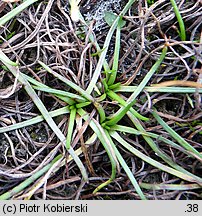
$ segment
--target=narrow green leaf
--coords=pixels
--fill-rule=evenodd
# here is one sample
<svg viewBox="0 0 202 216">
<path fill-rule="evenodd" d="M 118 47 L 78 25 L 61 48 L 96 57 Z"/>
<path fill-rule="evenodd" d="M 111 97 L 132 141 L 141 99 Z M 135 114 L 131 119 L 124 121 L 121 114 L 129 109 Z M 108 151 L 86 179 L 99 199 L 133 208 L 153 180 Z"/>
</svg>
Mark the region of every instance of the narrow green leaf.
<svg viewBox="0 0 202 216">
<path fill-rule="evenodd" d="M 186 39 L 186 35 L 185 26 L 182 18 L 177 5 L 175 1 L 176 0 L 170 0 L 174 10 L 176 16 L 179 24 L 180 30 L 180 34 L 181 40 L 185 41 Z"/>
<path fill-rule="evenodd" d="M 34 89 L 37 90 L 45 92 L 51 93 L 55 95 L 60 95 L 66 97 L 67 97 L 71 100 L 71 104 L 73 104 L 76 102 L 74 101 L 75 99 L 80 102 L 84 102 L 87 100 L 82 97 L 78 95 L 71 93 L 70 93 L 66 91 L 55 89 L 48 87 L 49 86 L 43 87 L 37 86 L 33 86 Z"/>
<path fill-rule="evenodd" d="M 119 23 L 123 20 L 120 17 L 118 24 L 116 32 L 116 38 L 115 45 L 114 56 L 113 60 L 112 73 L 111 73 L 107 76 L 109 77 L 108 80 L 108 86 L 113 85 L 116 79 L 117 74 L 118 70 L 119 60 L 120 47 L 121 41 L 121 23 Z"/>
<path fill-rule="evenodd" d="M 21 122 L 13 124 L 14 125 L 9 125 L 4 127 L 0 127 L 0 134 L 3 133 L 18 129 L 32 125 L 44 121 L 44 117 L 41 115 L 36 117 L 35 117 L 31 119 Z M 70 106 L 68 106 L 52 111 L 49 113 L 51 117 L 55 117 L 61 115 L 67 114 L 69 113 L 69 109 L 67 108 Z"/>
<path fill-rule="evenodd" d="M 129 127 L 120 125 L 116 125 L 110 128 L 110 130 L 122 132 L 130 134 L 139 135 L 137 136 L 142 135 L 145 139 L 156 154 L 171 166 L 175 169 L 188 175 L 194 178 L 198 181 L 201 181 L 201 178 L 189 172 L 182 167 L 173 162 L 166 154 L 159 149 L 157 145 L 151 138 L 153 138 L 156 140 L 161 141 L 176 149 L 177 149 L 182 152 L 189 156 L 190 156 L 190 153 L 180 146 L 170 140 L 166 138 L 153 133 L 147 132 L 142 130 L 140 131 L 141 127 L 140 129 L 139 123 L 136 123 L 137 126 L 139 130 Z M 150 139 L 146 139 L 147 136 Z"/>
<path fill-rule="evenodd" d="M 94 194 L 95 193 L 102 188 L 110 183 L 115 179 L 116 173 L 116 167 L 119 167 L 119 163 L 118 162 L 110 141 L 108 138 L 107 134 L 108 132 L 102 128 L 100 124 L 94 119 L 90 121 L 90 126 L 97 136 L 105 149 L 110 159 L 112 169 L 112 173 L 110 179 L 99 186 L 94 190 Z M 87 121 L 89 119 L 89 115 L 82 109 L 78 109 L 77 112 L 83 119 Z"/>
<path fill-rule="evenodd" d="M 11 11 L 7 13 L 2 17 L 0 19 L 0 27 L 13 18 L 25 9 L 30 5 L 33 4 L 33 3 L 39 1 L 37 0 L 28 0 L 30 1 L 25 1 L 21 4 L 15 8 L 11 10 Z"/>
<path fill-rule="evenodd" d="M 118 133 L 114 131 L 110 131 L 109 134 L 123 146 L 136 156 L 140 158 L 144 161 L 159 169 L 171 174 L 180 178 L 184 180 L 192 182 L 196 182 L 202 185 L 202 179 L 200 178 L 197 179 L 197 180 L 191 176 L 187 175 L 187 174 L 174 169 L 164 165 L 165 164 L 159 163 L 161 162 L 156 161 L 150 157 L 147 156 L 138 150 L 136 149 L 125 141 Z"/>
<path fill-rule="evenodd" d="M 187 150 L 191 152 L 195 155 L 196 158 L 196 155 L 198 159 L 199 158 L 202 162 L 202 154 L 200 153 L 192 146 L 186 141 L 178 134 L 167 124 L 166 123 L 154 110 L 152 113 L 155 118 L 158 122 L 172 137 L 182 146 Z"/>
<path fill-rule="evenodd" d="M 180 191 L 184 190 L 187 191 L 195 189 L 200 189 L 201 187 L 200 185 L 196 184 L 162 184 L 164 183 L 160 184 L 152 184 L 144 183 L 140 183 L 140 187 L 141 187 L 148 190 L 167 190 Z"/>
<path fill-rule="evenodd" d="M 106 117 L 105 112 L 101 104 L 96 102 L 95 101 L 94 105 L 98 112 L 100 117 L 100 121 L 101 123 L 105 121 Z"/>
<path fill-rule="evenodd" d="M 10 65 L 5 62 L 3 62 L 14 76 L 17 76 L 17 72 L 19 75 L 19 76 L 18 80 L 23 84 L 24 88 L 37 107 L 50 127 L 55 133 L 56 135 L 63 144 L 65 145 L 65 137 L 64 135 L 53 120 L 46 108 L 34 90 L 28 81 L 22 76 L 20 72 L 19 71 L 18 73 L 16 68 Z M 84 166 L 78 156 L 77 156 L 72 148 L 71 147 L 68 151 L 75 161 L 79 168 L 82 174 L 83 178 L 87 181 L 88 178 L 86 170 Z M 0 55 L 4 55 L 5 59 L 7 57 L 0 49 Z"/>
<path fill-rule="evenodd" d="M 0 200 L 6 200 L 10 198 L 21 191 L 32 183 L 40 177 L 50 169 L 54 164 L 55 163 L 62 158 L 62 155 L 59 155 L 55 158 L 54 158 L 52 162 L 44 167 L 40 170 L 31 176 L 15 187 L 9 191 L 1 195 L 0 196 Z"/>
<path fill-rule="evenodd" d="M 136 180 L 133 174 L 129 168 L 127 164 L 118 150 L 112 140 L 109 133 L 107 132 L 108 139 L 110 140 L 112 146 L 119 161 L 122 167 L 126 173 L 134 187 L 138 194 L 142 200 L 146 200 L 146 198 Z"/>
<path fill-rule="evenodd" d="M 82 102 L 84 103 L 79 103 L 75 104 L 75 106 L 77 109 L 80 108 L 85 107 L 91 104 L 91 102 Z"/>
<path fill-rule="evenodd" d="M 191 93 L 195 93 L 197 91 L 198 93 L 202 93 L 202 88 L 196 88 L 198 89 L 191 87 L 159 87 L 151 86 L 147 86 L 143 89 L 149 92 L 155 92 L 172 93 L 182 94 Z M 138 86 L 123 86 L 119 85 L 120 86 L 116 86 L 118 87 L 113 90 L 116 92 L 132 92 L 136 91 L 136 90 Z M 111 89 L 111 86 L 108 88 Z"/>
<path fill-rule="evenodd" d="M 110 90 L 107 92 L 107 94 L 112 100 L 116 101 L 122 105 L 125 106 L 127 106 L 127 102 L 117 94 Z M 129 109 L 131 113 L 139 119 L 144 120 L 142 121 L 147 121 L 150 119 L 146 117 L 145 117 L 140 114 L 135 110 L 131 107 L 130 109 Z M 120 114 L 124 115 L 123 116 L 125 115 L 124 112 Z M 116 119 L 116 116 L 115 117 Z M 119 117 L 120 119 L 120 116 Z"/>
<path fill-rule="evenodd" d="M 162 62 L 165 57 L 167 50 L 167 46 L 165 46 L 162 51 L 162 53 L 158 60 L 157 61 L 152 67 L 142 81 L 134 92 L 129 98 L 126 103 L 127 103 L 127 105 L 119 109 L 112 117 L 109 121 L 105 122 L 106 125 L 110 126 L 114 125 L 119 122 L 128 111 L 134 104 L 136 100 L 136 98 L 142 91 L 146 85 L 147 83 L 156 71 Z"/>
<path fill-rule="evenodd" d="M 146 135 L 143 135 L 143 137 L 148 144 L 156 154 L 159 157 L 172 167 L 177 170 L 190 176 L 195 179 L 197 180 L 195 181 L 201 181 L 199 177 L 195 176 L 194 175 L 190 173 L 181 166 L 177 164 L 173 161 L 171 157 L 169 157 L 166 153 L 161 150 L 155 141 Z M 131 121 L 138 130 L 144 133 L 145 133 L 145 130 L 141 124 L 136 117 L 129 112 L 127 114 Z"/>
<path fill-rule="evenodd" d="M 94 98 L 84 90 L 80 87 L 66 78 L 55 72 L 45 64 L 43 62 L 39 61 L 38 62 L 46 71 L 50 73 L 56 77 L 60 80 L 62 81 L 72 88 L 78 92 L 84 97 L 88 100 L 92 102 L 94 101 Z"/>
<path fill-rule="evenodd" d="M 18 63 L 12 61 L 3 55 L 0 55 L 0 59 L 1 61 L 6 63 L 12 66 L 18 66 Z"/>
<path fill-rule="evenodd" d="M 76 115 L 76 108 L 74 108 L 70 110 L 70 116 L 68 126 L 67 136 L 66 143 L 66 148 L 69 149 L 70 149 L 72 136 L 73 132 L 74 126 Z"/>
<path fill-rule="evenodd" d="M 118 16 L 114 21 L 106 37 L 103 47 L 106 48 L 101 54 L 97 65 L 92 78 L 88 86 L 87 90 L 86 90 L 88 94 L 91 94 L 97 82 L 100 75 L 101 70 L 103 66 L 103 63 L 106 67 L 105 60 L 106 55 L 111 39 L 113 34 L 118 24 L 119 18 Z M 128 2 L 123 9 L 119 15 L 122 16 L 129 10 L 131 6 L 136 0 L 129 0 Z"/>
</svg>

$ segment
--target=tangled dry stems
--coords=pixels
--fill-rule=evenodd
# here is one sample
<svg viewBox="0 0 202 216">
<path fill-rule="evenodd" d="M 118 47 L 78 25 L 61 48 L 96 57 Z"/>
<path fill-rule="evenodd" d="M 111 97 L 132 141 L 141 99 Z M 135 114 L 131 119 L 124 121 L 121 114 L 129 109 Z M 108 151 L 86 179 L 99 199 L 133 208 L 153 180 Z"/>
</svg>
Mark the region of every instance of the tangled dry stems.
<svg viewBox="0 0 202 216">
<path fill-rule="evenodd" d="M 1 49 L 11 59 L 19 61 L 20 65 L 19 70 L 54 88 L 69 91 L 73 91 L 41 68 L 38 63 L 39 59 L 59 74 L 86 89 L 91 79 L 98 60 L 98 56 L 92 56 L 96 51 L 94 43 L 88 41 L 93 28 L 93 20 L 84 39 L 82 31 L 79 35 L 79 24 L 72 23 L 68 13 L 64 9 L 65 1 L 56 1 L 50 0 L 47 5 L 43 1 L 30 7 L 10 22 L 0 29 Z M 134 4 L 132 8 L 124 18 L 128 23 L 122 30 L 119 69 L 119 81 L 126 85 L 136 85 L 140 82 L 159 56 L 164 40 L 163 35 L 167 36 L 170 47 L 169 52 L 160 69 L 153 77 L 149 84 L 154 84 L 177 78 L 181 80 L 201 81 L 202 48 L 201 44 L 202 36 L 200 31 L 202 20 L 202 9 L 200 1 L 178 1 L 181 13 L 186 26 L 186 30 L 189 40 L 185 42 L 180 41 L 177 31 L 177 22 L 173 11 L 170 2 L 165 0 L 160 0 L 148 7 L 144 0 Z M 101 144 L 97 141 L 91 145 L 87 152 L 86 157 L 82 157 L 83 162 L 87 164 L 91 176 L 87 185 L 82 182 L 80 172 L 73 162 L 58 170 L 48 181 L 48 185 L 44 188 L 38 189 L 33 196 L 34 199 L 41 199 L 44 195 L 44 189 L 46 199 L 124 199 L 138 199 L 137 194 L 132 188 L 125 173 L 121 170 L 114 183 L 109 185 L 104 191 L 93 195 L 91 190 L 110 176 L 111 169 L 109 160 Z M 1 184 L 0 189 L 2 193 L 12 188 L 20 182 L 50 162 L 57 153 L 65 151 L 54 134 L 44 122 L 36 125 L 6 133 L 0 135 L 1 144 L 0 149 Z M 151 118 L 149 122 L 142 123 L 145 129 L 150 132 L 155 132 L 164 137 L 170 137 L 152 118 L 149 111 L 154 104 L 157 109 L 158 115 L 163 117 L 169 125 L 197 149 L 202 149 L 201 124 L 197 124 L 201 119 L 202 114 L 201 107 L 201 96 L 197 92 L 189 96 L 185 94 L 157 93 L 149 93 L 144 91 L 137 100 L 135 106 L 142 114 Z M 27 95 L 20 84 L 15 84 L 14 89 L 15 93 L 9 97 L 0 99 L 0 125 L 4 126 L 29 119 L 38 115 L 38 111 L 33 103 Z M 160 183 L 179 183 L 180 180 L 156 169 L 135 157 L 126 150 L 120 147 L 123 157 L 130 166 L 135 176 L 139 182 Z M 160 141 L 156 140 L 162 151 L 169 155 L 183 167 L 199 175 L 202 167 L 197 161 L 186 156 L 179 150 L 171 148 Z M 144 192 L 149 199 L 197 199 L 202 191 L 148 191 Z M 128 136 L 121 134 L 127 141 L 143 152 L 153 158 L 158 158 L 141 137 L 137 136 Z M 14 77 L 1 68 L 0 86 L 1 88 L 0 95 L 7 95 L 13 86 Z M 53 96 L 39 91 L 39 96 L 49 111 L 62 107 L 66 104 Z M 55 119 L 62 132 L 67 134 L 68 117 L 64 115 Z M 102 45 L 108 30 L 106 25 L 103 29 L 95 32 L 95 37 L 98 43 Z M 102 103 L 107 113 L 111 114 L 114 109 L 114 103 L 107 100 Z M 86 140 L 92 132 L 87 128 L 83 138 L 74 143 L 75 147 L 82 145 L 82 139 Z M 107 57 L 111 66 L 113 59 L 113 38 Z M 11 10 L 13 6 L 8 3 L 1 12 L 1 16 Z M 122 124 L 130 124 L 127 119 L 123 119 Z M 88 111 L 93 113 L 95 119 L 97 114 L 92 110 Z M 15 32 L 11 39 L 7 36 Z M 193 107 L 189 102 L 193 100 Z M 28 187 L 22 194 L 26 194 Z M 87 155 L 90 162 L 87 163 Z M 127 98 L 127 93 L 123 94 Z"/>
</svg>

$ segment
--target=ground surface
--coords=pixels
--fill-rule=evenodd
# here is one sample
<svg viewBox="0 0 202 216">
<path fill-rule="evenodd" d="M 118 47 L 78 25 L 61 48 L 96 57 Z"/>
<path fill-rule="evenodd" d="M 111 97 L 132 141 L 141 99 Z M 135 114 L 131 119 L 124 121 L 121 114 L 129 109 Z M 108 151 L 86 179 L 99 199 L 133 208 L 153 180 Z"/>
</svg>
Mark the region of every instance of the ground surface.
<svg viewBox="0 0 202 216">
<path fill-rule="evenodd" d="M 72 23 L 69 14 L 69 6 L 66 1 L 54 0 L 56 1 L 40 1 L 29 7 L 7 23 L 0 30 L 0 49 L 12 60 L 18 60 L 20 65 L 18 70 L 53 88 L 75 93 L 70 88 L 38 65 L 38 60 L 43 62 L 59 74 L 77 84 L 83 89 L 87 88 L 92 77 L 98 61 L 98 55 L 92 56 L 91 54 L 96 52 L 95 45 L 89 42 L 88 38 L 93 29 L 97 43 L 102 47 L 106 38 L 109 28 L 102 16 L 103 8 L 118 14 L 125 5 L 127 1 L 101 1 L 97 0 L 81 1 L 80 10 L 90 27 L 86 33 L 82 32 L 82 23 Z M 159 57 L 166 37 L 171 45 L 161 66 L 148 82 L 147 86 L 170 80 L 183 80 L 202 83 L 202 37 L 201 33 L 202 17 L 201 1 L 176 1 L 180 9 L 186 29 L 187 42 L 182 42 L 179 36 L 178 23 L 170 1 L 162 0 L 149 3 L 140 0 L 135 2 L 130 10 L 123 18 L 127 22 L 121 32 L 121 44 L 117 82 L 127 85 L 138 86 Z M 127 176 L 121 167 L 113 182 L 100 190 L 97 194 L 92 194 L 94 189 L 109 178 L 111 174 L 111 165 L 108 157 L 101 143 L 97 139 L 86 149 L 87 153 L 80 157 L 88 171 L 89 177 L 88 183 L 83 183 L 81 174 L 74 161 L 67 163 L 48 176 L 46 184 L 38 188 L 32 195 L 30 199 L 140 199 Z M 45 121 L 39 123 L 0 134 L 0 194 L 7 192 L 38 171 L 52 160 L 51 156 L 61 153 L 67 154 L 58 139 Z M 198 151 L 202 153 L 202 115 L 201 96 L 197 90 L 192 93 L 150 92 L 144 89 L 136 100 L 134 107 L 143 116 L 148 117 L 150 121 L 140 121 L 146 132 L 153 132 L 170 140 L 174 140 L 156 121 L 150 111 L 154 106 L 158 114 L 173 129 Z M 142 186 L 145 196 L 149 199 L 202 199 L 202 190 L 198 187 L 191 189 L 195 182 L 186 181 L 153 167 L 130 152 L 117 144 L 119 150 L 138 182 L 162 185 L 161 190 L 147 189 Z M 4 127 L 30 119 L 41 114 L 20 83 L 16 87 L 14 93 L 8 97 L 0 99 L 0 126 Z M 153 140 L 165 155 L 171 156 L 172 160 L 191 173 L 202 178 L 202 169 L 201 160 L 187 155 L 185 151 L 169 146 L 157 138 Z M 165 165 L 165 163 L 151 148 L 141 136 L 122 133 L 121 136 L 140 151 Z M 45 92 L 35 90 L 49 112 L 63 107 L 67 104 L 55 96 Z M 15 78 L 1 64 L 0 73 L 0 95 L 7 95 L 13 85 Z M 65 114 L 53 119 L 66 137 L 69 115 Z M 13 196 L 19 199 L 27 197 L 34 184 L 38 184 L 38 180 L 34 180 L 31 184 Z M 111 100 L 103 101 L 103 106 L 107 114 L 113 113 L 118 109 Z M 115 40 L 115 33 L 112 38 L 106 59 L 112 66 Z M 72 146 L 76 149 L 93 134 L 88 127 L 82 138 Z M 0 12 L 1 17 L 13 9 L 14 5 L 1 3 Z M 191 186 L 185 190 L 163 189 L 167 185 L 179 185 L 184 183 Z M 121 125 L 133 125 L 125 116 L 121 121 Z M 93 107 L 85 108 L 89 113 L 93 113 Z M 128 98 L 129 93 L 122 92 L 123 97 Z M 93 19 L 99 16 L 96 23 Z"/>
</svg>

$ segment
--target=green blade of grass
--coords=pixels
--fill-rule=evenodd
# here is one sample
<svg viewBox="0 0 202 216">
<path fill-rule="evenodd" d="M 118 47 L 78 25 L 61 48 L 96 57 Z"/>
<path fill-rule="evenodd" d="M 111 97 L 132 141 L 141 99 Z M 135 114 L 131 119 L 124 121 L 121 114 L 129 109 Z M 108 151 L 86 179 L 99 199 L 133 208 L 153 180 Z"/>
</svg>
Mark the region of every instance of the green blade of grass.
<svg viewBox="0 0 202 216">
<path fill-rule="evenodd" d="M 95 102 L 94 105 L 98 112 L 100 117 L 100 121 L 101 123 L 105 121 L 106 117 L 105 112 L 101 104 L 97 102 Z"/>
<path fill-rule="evenodd" d="M 170 93 L 174 93 L 183 94 L 190 93 L 194 93 L 199 92 L 197 93 L 202 93 L 202 88 L 183 87 L 163 87 L 147 86 L 143 89 L 149 92 L 153 92 Z M 134 92 L 139 87 L 137 86 L 123 86 L 119 85 L 120 86 L 116 86 L 118 87 L 114 89 L 114 92 Z"/>
<path fill-rule="evenodd" d="M 170 135 L 171 136 L 182 146 L 187 150 L 193 153 L 195 157 L 199 159 L 201 162 L 202 160 L 202 154 L 200 153 L 193 147 L 187 142 L 178 134 L 167 124 L 163 120 L 154 110 L 152 113 L 155 118 L 158 122 Z"/>
<path fill-rule="evenodd" d="M 118 23 L 119 17 L 117 17 L 117 18 L 114 22 L 109 31 L 106 37 L 105 42 L 103 46 L 104 48 L 101 54 L 100 53 L 100 57 L 96 67 L 92 78 L 86 90 L 86 91 L 90 95 L 93 90 L 93 89 L 96 84 L 101 72 L 101 70 L 103 66 L 104 60 L 105 60 L 109 45 L 113 34 L 116 28 Z"/>
<path fill-rule="evenodd" d="M 196 179 L 196 181 L 201 181 L 201 179 L 199 177 L 195 176 L 194 175 L 190 173 L 182 167 L 175 163 L 168 155 L 163 152 L 162 151 L 156 143 L 150 137 L 143 135 L 143 137 L 148 144 L 156 154 L 159 157 L 172 167 L 177 170 L 181 172 L 191 176 L 191 177 Z M 138 130 L 144 133 L 145 133 L 145 130 L 141 124 L 136 117 L 129 112 L 127 114 L 131 121 Z"/>
<path fill-rule="evenodd" d="M 74 108 L 70 110 L 70 114 L 68 126 L 67 136 L 66 143 L 66 148 L 69 149 L 70 149 L 72 136 L 73 132 L 74 125 L 76 116 L 76 108 Z"/>
<path fill-rule="evenodd" d="M 143 90 L 147 83 L 156 71 L 162 62 L 165 57 L 167 50 L 167 46 L 165 46 L 162 51 L 162 53 L 158 60 L 156 62 L 149 71 L 137 88 L 134 92 L 129 98 L 126 103 L 127 103 L 127 105 L 119 109 L 111 118 L 111 119 L 105 122 L 105 125 L 110 126 L 114 125 L 119 122 L 122 118 L 134 104 L 136 100 L 136 98 L 141 92 Z"/>
<path fill-rule="evenodd" d="M 15 8 L 11 10 L 11 11 L 7 13 L 2 17 L 0 19 L 0 27 L 13 18 L 25 9 L 30 5 L 33 4 L 33 3 L 39 1 L 37 0 L 28 0 L 30 1 L 25 1 L 21 4 Z"/>
<path fill-rule="evenodd" d="M 107 136 L 106 133 L 107 131 L 103 129 L 99 123 L 94 119 L 92 119 L 89 124 L 92 129 L 95 133 L 102 144 L 108 155 L 110 159 L 112 170 L 111 176 L 110 179 L 105 182 L 99 186 L 94 190 L 94 193 L 96 193 L 96 192 L 110 183 L 115 179 L 116 173 L 116 167 L 120 167 L 119 166 L 116 156 L 112 147 L 110 141 Z M 83 119 L 87 121 L 89 119 L 89 115 L 82 109 L 78 109 L 77 112 Z"/>
<path fill-rule="evenodd" d="M 108 79 L 107 83 L 109 86 L 113 84 L 114 84 L 114 82 L 116 78 L 118 69 L 119 57 L 120 50 L 121 38 L 121 29 L 120 18 L 117 26 L 116 35 L 115 47 L 113 61 L 112 71 L 109 75 L 109 81 Z"/>
<path fill-rule="evenodd" d="M 143 131 L 145 132 L 137 130 L 133 128 L 121 125 L 115 125 L 109 128 L 112 130 L 113 130 L 125 133 L 133 134 L 138 136 L 142 135 L 143 136 L 147 136 L 151 138 L 154 138 L 156 140 L 161 141 L 165 143 L 174 148 L 179 150 L 185 154 L 188 154 L 186 155 L 190 156 L 189 152 L 185 150 L 185 149 L 172 141 L 160 135 L 154 133 Z"/>
<path fill-rule="evenodd" d="M 107 133 L 108 139 L 109 139 L 111 144 L 120 163 L 122 167 L 126 173 L 131 182 L 138 194 L 142 200 L 146 200 L 146 198 L 136 180 L 133 174 L 129 168 L 127 164 L 118 150 L 112 140 L 109 133 L 107 131 L 106 135 Z"/>
<path fill-rule="evenodd" d="M 14 62 L 7 58 L 3 55 L 0 55 L 0 59 L 2 62 L 6 62 L 8 64 L 12 66 L 18 66 L 18 63 Z"/>
<path fill-rule="evenodd" d="M 180 34 L 181 40 L 185 41 L 186 39 L 186 35 L 185 26 L 182 18 L 177 5 L 175 1 L 176 0 L 170 0 L 170 1 L 172 5 L 176 16 L 179 24 L 180 30 Z"/>
<path fill-rule="evenodd" d="M 71 93 L 61 90 L 53 89 L 54 88 L 45 87 L 33 86 L 33 89 L 49 93 L 56 95 L 56 96 L 59 95 L 66 97 L 69 99 L 69 104 L 71 105 L 75 103 L 75 101 L 73 100 L 77 100 L 79 102 L 85 102 L 86 100 L 82 97 L 78 95 Z"/>
<path fill-rule="evenodd" d="M 104 49 L 100 55 L 100 57 L 97 65 L 92 78 L 86 91 L 90 95 L 93 90 L 94 86 L 95 86 L 100 75 L 101 70 L 104 62 L 112 36 L 118 24 L 120 17 L 118 16 L 113 23 L 106 37 L 103 47 Z M 123 9 L 120 14 L 120 16 L 122 16 L 129 10 L 131 6 L 135 1 L 136 0 L 129 0 L 128 2 Z"/>
<path fill-rule="evenodd" d="M 196 184 L 162 184 L 164 183 L 160 184 L 154 184 L 144 183 L 140 183 L 140 186 L 145 189 L 150 190 L 166 190 L 181 191 L 183 190 L 188 191 L 186 190 L 200 189 L 201 187 L 200 185 Z"/>
<path fill-rule="evenodd" d="M 53 159 L 53 161 L 52 162 L 45 166 L 40 170 L 28 178 L 18 185 L 16 186 L 11 190 L 1 195 L 0 196 L 0 200 L 6 200 L 12 197 L 16 194 L 18 193 L 31 184 L 45 173 L 51 168 L 54 164 L 55 163 L 62 158 L 62 155 L 59 155 Z"/>
<path fill-rule="evenodd" d="M 36 86 L 32 86 L 34 90 L 35 89 L 36 90 L 45 92 L 50 93 L 62 100 L 66 102 L 67 104 L 72 105 L 76 102 L 75 101 L 67 96 L 68 95 L 70 95 L 65 93 L 67 92 L 62 91 L 49 88 L 45 88 Z"/>
<path fill-rule="evenodd" d="M 122 132 L 130 134 L 139 135 L 137 136 L 141 135 L 145 138 L 146 135 L 149 138 L 154 138 L 159 141 L 165 142 L 167 144 L 171 146 L 190 156 L 190 153 L 180 146 L 170 140 L 156 134 L 144 131 L 139 131 L 133 128 L 125 126 L 120 125 L 116 125 L 112 127 L 111 126 L 110 130 Z M 199 183 L 202 179 L 199 177 L 189 172 L 180 166 L 171 161 L 171 159 L 159 149 L 158 148 L 156 144 L 152 140 L 146 140 L 147 142 L 149 141 L 149 144 L 151 147 L 159 157 L 160 157 L 171 166 L 177 170 L 181 172 L 185 173 L 190 176 L 196 179 L 196 181 L 199 181 Z"/>
<path fill-rule="evenodd" d="M 53 75 L 60 80 L 65 83 L 72 88 L 78 92 L 84 97 L 88 100 L 92 102 L 94 102 L 94 98 L 84 90 L 77 85 L 72 82 L 66 78 L 55 72 L 45 64 L 43 62 L 39 61 L 38 62 L 45 70 Z"/>
<path fill-rule="evenodd" d="M 75 106 L 77 109 L 85 107 L 91 104 L 91 102 L 81 102 L 83 103 L 79 103 L 75 104 Z"/>
<path fill-rule="evenodd" d="M 68 97 L 57 94 L 53 94 L 53 95 L 62 101 L 69 105 L 74 105 L 75 103 L 75 101 L 70 98 L 68 98 Z M 33 86 L 33 88 L 34 88 L 34 87 Z"/>
<path fill-rule="evenodd" d="M 18 129 L 29 126 L 35 124 L 39 123 L 43 121 L 44 121 L 44 119 L 42 115 L 35 117 L 31 119 L 21 122 L 13 124 L 14 125 L 9 125 L 4 127 L 0 127 L 0 134 L 3 133 Z M 56 117 L 60 115 L 68 114 L 69 112 L 69 106 L 68 106 L 52 111 L 49 113 L 51 117 Z"/>
<path fill-rule="evenodd" d="M 113 91 L 109 90 L 107 93 L 108 96 L 113 100 L 118 102 L 125 107 L 127 106 L 127 102 Z M 146 117 L 145 117 L 140 114 L 135 110 L 131 107 L 130 109 L 129 109 L 131 113 L 139 119 L 144 121 L 148 121 L 150 119 Z M 124 113 L 121 114 L 124 116 Z"/>
<path fill-rule="evenodd" d="M 30 185 L 34 183 L 35 179 L 36 180 L 44 174 L 52 167 L 54 163 L 60 160 L 63 156 L 61 154 L 57 156 L 56 156 L 50 163 L 42 168 L 42 169 L 35 173 L 31 176 L 18 185 L 14 187 L 14 188 L 7 192 L 1 195 L 0 196 L 0 200 L 6 200 L 12 197 L 16 194 L 20 192 L 25 188 Z M 92 143 L 96 141 L 97 137 L 96 134 L 93 134 L 85 143 L 87 147 Z M 67 160 L 65 157 L 61 163 L 60 167 L 59 165 L 56 171 L 66 164 L 73 160 L 73 159 L 70 155 Z M 79 156 L 79 155 L 83 153 L 81 149 L 82 148 L 78 148 L 75 152 L 75 154 Z"/>
<path fill-rule="evenodd" d="M 64 97 L 69 97 L 69 99 L 72 99 L 71 103 L 73 104 L 76 102 L 73 100 L 77 100 L 79 102 L 84 102 L 87 100 L 81 96 L 71 93 L 61 90 L 54 89 L 40 82 L 39 82 L 27 75 L 22 73 L 22 74 L 24 77 L 26 79 L 31 83 L 33 84 L 33 88 L 37 90 L 43 91 L 45 92 L 52 93 L 57 96 L 57 95 L 66 96 Z"/>
<path fill-rule="evenodd" d="M 19 75 L 18 79 L 22 84 L 27 93 L 33 101 L 39 110 L 50 127 L 55 133 L 56 135 L 59 139 L 64 145 L 65 147 L 65 137 L 61 131 L 53 120 L 46 108 L 38 96 L 33 89 L 28 81 L 22 76 L 20 72 L 19 71 Z M 83 178 L 87 181 L 88 178 L 86 170 L 84 166 L 78 156 L 77 156 L 72 148 L 71 147 L 68 151 L 73 158 L 75 162 L 79 168 L 82 174 Z M 5 62 L 3 62 L 10 71 L 16 78 L 17 74 L 17 68 L 10 65 Z M 0 55 L 4 55 L 5 59 L 7 57 L 0 49 Z"/>
<path fill-rule="evenodd" d="M 187 174 L 174 169 L 167 166 L 147 156 L 138 150 L 136 149 L 124 140 L 118 133 L 114 131 L 110 131 L 109 134 L 123 146 L 136 156 L 144 161 L 157 168 L 161 170 L 171 174 L 180 178 L 187 181 L 194 182 L 198 183 L 198 184 L 202 185 L 202 179 L 199 178 L 200 180 L 201 181 L 197 180 L 191 176 L 187 175 Z"/>
</svg>

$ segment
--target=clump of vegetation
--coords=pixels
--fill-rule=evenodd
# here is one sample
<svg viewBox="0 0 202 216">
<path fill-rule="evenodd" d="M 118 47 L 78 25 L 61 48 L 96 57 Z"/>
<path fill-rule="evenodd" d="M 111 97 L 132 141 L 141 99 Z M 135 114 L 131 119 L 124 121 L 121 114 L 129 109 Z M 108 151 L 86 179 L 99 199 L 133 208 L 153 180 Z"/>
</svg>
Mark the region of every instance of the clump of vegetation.
<svg viewBox="0 0 202 216">
<path fill-rule="evenodd" d="M 200 174 L 202 157 L 201 150 L 201 124 L 198 120 L 201 116 L 200 94 L 202 90 L 200 67 L 202 62 L 200 54 L 195 52 L 201 45 L 200 30 L 200 1 L 190 1 L 179 7 L 176 1 L 149 1 L 145 4 L 132 0 L 127 1 L 120 9 L 111 7 L 114 2 L 119 6 L 120 1 L 108 1 L 104 4 L 98 2 L 88 21 L 88 14 L 82 14 L 80 10 L 86 3 L 82 1 L 69 1 L 69 12 L 64 10 L 66 2 L 50 0 L 46 3 L 42 1 L 30 0 L 20 3 L 3 5 L 1 21 L 1 48 L 0 52 L 2 83 L 6 83 L 1 88 L 0 133 L 3 144 L 1 155 L 2 161 L 0 173 L 1 186 L 0 199 L 100 199 L 104 197 L 117 198 L 121 195 L 130 199 L 197 199 L 201 197 L 202 178 Z M 104 6 L 106 10 L 103 18 L 99 13 Z M 89 20 L 99 18 L 95 24 Z M 102 29 L 103 21 L 107 27 Z"/>
</svg>

